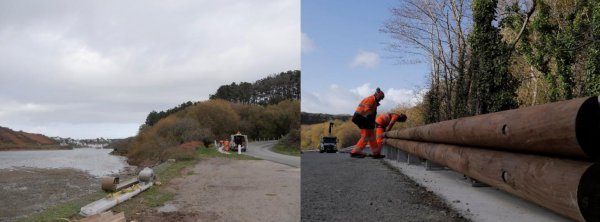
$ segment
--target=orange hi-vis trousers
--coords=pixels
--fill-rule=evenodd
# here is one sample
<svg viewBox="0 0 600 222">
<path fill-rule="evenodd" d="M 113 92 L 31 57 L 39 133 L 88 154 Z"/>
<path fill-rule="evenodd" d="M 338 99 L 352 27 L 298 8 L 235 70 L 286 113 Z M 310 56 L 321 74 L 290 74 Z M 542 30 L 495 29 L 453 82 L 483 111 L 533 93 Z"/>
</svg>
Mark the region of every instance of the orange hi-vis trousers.
<svg viewBox="0 0 600 222">
<path fill-rule="evenodd" d="M 376 130 L 376 141 L 378 148 L 379 152 L 380 151 L 382 146 L 384 137 L 385 129 L 381 127 L 377 127 Z"/>
<path fill-rule="evenodd" d="M 361 153 L 364 148 L 366 147 L 367 143 L 369 144 L 371 151 L 372 155 L 379 155 L 381 150 L 376 141 L 374 137 L 374 130 L 372 129 L 360 129 L 361 137 L 357 143 L 355 148 L 353 148 L 351 152 L 354 153 Z"/>
</svg>

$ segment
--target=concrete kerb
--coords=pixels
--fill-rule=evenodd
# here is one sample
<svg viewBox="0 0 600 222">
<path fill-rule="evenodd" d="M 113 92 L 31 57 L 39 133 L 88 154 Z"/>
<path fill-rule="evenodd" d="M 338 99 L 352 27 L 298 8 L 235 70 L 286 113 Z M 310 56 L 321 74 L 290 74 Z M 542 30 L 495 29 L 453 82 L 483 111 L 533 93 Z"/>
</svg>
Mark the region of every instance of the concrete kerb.
<svg viewBox="0 0 600 222">
<path fill-rule="evenodd" d="M 492 187 L 473 188 L 472 180 L 460 173 L 450 170 L 431 171 L 425 170 L 420 165 L 413 165 L 403 161 L 398 161 L 385 158 L 384 163 L 398 170 L 420 185 L 433 192 L 440 197 L 452 208 L 461 213 L 464 217 L 474 221 L 490 222 L 511 221 L 570 221 L 570 220 L 542 207 L 536 205 L 518 197 Z"/>
</svg>

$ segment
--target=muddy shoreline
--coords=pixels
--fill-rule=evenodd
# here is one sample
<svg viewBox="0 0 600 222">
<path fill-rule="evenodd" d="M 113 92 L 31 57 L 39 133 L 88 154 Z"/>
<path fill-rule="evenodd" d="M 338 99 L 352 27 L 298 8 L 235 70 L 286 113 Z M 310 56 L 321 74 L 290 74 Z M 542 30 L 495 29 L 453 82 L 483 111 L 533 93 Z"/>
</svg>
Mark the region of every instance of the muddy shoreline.
<svg viewBox="0 0 600 222">
<path fill-rule="evenodd" d="M 0 147 L 0 152 L 5 151 L 34 151 L 53 150 L 70 150 L 74 149 L 74 147 L 66 146 L 53 145 L 49 145 L 47 146 L 42 146 L 36 147 L 38 146 L 32 147 Z"/>
<path fill-rule="evenodd" d="M 98 179 L 87 173 L 79 170 L 71 169 L 47 169 L 18 167 L 13 169 L 4 169 L 0 170 L 0 192 L 3 196 L 0 199 L 0 221 L 7 221 L 37 213 L 49 207 L 77 199 L 98 191 L 99 187 Z"/>
<path fill-rule="evenodd" d="M 95 193 L 101 193 L 100 184 L 100 178 L 106 175 L 119 176 L 123 178 L 128 178 L 135 174 L 138 168 L 127 164 L 125 158 L 109 155 L 109 150 L 89 148 L 68 150 L 39 150 L 27 151 L 21 150 L 0 152 L 0 198 L 0 221 L 12 221 L 16 219 L 38 213 L 50 207 L 73 201 L 78 201 L 85 197 Z"/>
</svg>

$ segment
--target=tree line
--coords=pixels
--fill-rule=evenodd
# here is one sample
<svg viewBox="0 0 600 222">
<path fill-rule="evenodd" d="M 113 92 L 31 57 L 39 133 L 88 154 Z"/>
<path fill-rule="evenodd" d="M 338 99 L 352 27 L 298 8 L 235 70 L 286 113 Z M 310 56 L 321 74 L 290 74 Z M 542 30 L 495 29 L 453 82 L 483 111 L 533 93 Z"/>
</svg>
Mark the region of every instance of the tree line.
<svg viewBox="0 0 600 222">
<path fill-rule="evenodd" d="M 236 83 L 234 82 L 229 85 L 220 86 L 217 90 L 215 94 L 210 95 L 210 99 L 222 99 L 237 103 L 254 104 L 267 105 L 276 104 L 284 100 L 300 100 L 300 70 L 294 70 L 292 71 L 282 72 L 276 75 L 271 75 L 265 78 L 259 80 L 253 83 L 244 82 Z"/>
<path fill-rule="evenodd" d="M 447 0 L 401 0 L 399 6 L 391 9 L 392 16 L 380 30 L 392 37 L 388 48 L 393 52 L 400 52 L 404 55 L 418 55 L 414 57 L 404 57 L 400 61 L 426 62 L 431 65 L 429 79 L 429 90 L 424 99 L 424 118 L 427 123 L 533 105 L 584 96 L 597 95 L 600 91 L 600 2 L 592 0 Z"/>
<path fill-rule="evenodd" d="M 151 126 L 153 125 L 161 119 L 162 119 L 172 114 L 182 110 L 194 104 L 196 104 L 190 101 L 183 103 L 173 108 L 171 108 L 165 111 L 159 111 L 161 112 L 154 111 L 154 110 L 149 113 L 146 119 L 145 124 L 147 126 Z"/>
<path fill-rule="evenodd" d="M 332 115 L 334 114 L 313 113 L 301 112 L 301 124 L 305 125 L 306 124 L 312 124 L 321 123 L 334 120 L 340 120 L 345 121 L 350 120 L 352 116 L 351 115 L 343 114 Z"/>
<path fill-rule="evenodd" d="M 253 83 L 242 82 L 238 84 L 234 82 L 229 85 L 223 85 L 218 88 L 215 94 L 212 94 L 208 97 L 212 100 L 217 99 L 221 99 L 236 103 L 267 105 L 273 105 L 285 100 L 300 100 L 300 70 L 294 70 L 268 76 Z M 188 101 L 177 106 L 164 111 L 151 111 L 147 116 L 143 126 L 152 126 L 162 119 L 172 114 L 180 111 L 197 103 Z"/>
</svg>

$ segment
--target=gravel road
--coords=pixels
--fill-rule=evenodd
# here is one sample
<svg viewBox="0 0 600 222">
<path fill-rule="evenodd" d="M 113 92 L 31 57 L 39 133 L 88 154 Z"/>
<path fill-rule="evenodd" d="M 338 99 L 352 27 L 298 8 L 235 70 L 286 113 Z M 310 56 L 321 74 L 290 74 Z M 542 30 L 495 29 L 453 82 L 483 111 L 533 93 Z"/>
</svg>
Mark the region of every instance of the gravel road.
<svg viewBox="0 0 600 222">
<path fill-rule="evenodd" d="M 156 209 L 148 210 L 139 217 L 137 221 L 178 221 L 270 221 L 300 221 L 300 169 L 264 160 L 236 160 L 221 158 L 209 158 L 202 160 L 193 167 L 185 169 L 182 173 L 185 177 L 178 178 L 166 188 L 177 193 L 175 199 Z"/>
<path fill-rule="evenodd" d="M 449 207 L 430 191 L 428 191 L 397 171 L 385 165 L 383 161 L 370 158 L 358 159 L 349 157 L 348 153 L 324 154 L 316 152 L 305 152 L 302 156 L 301 188 L 302 208 L 301 215 L 302 221 L 468 221 Z"/>
<path fill-rule="evenodd" d="M 294 156 L 285 155 L 273 152 L 271 149 L 278 141 L 262 141 L 260 142 L 255 142 L 249 143 L 246 154 L 252 156 L 262 159 L 291 166 L 298 168 L 300 168 L 301 160 L 300 162 L 300 157 Z"/>
</svg>

